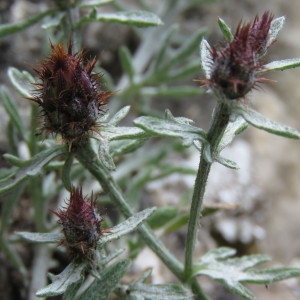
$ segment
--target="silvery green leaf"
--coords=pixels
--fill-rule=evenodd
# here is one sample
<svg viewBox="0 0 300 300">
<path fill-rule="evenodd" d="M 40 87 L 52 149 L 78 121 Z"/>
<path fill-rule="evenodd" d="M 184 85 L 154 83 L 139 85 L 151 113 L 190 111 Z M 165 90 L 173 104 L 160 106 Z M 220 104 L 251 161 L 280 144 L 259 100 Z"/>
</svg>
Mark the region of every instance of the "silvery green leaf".
<svg viewBox="0 0 300 300">
<path fill-rule="evenodd" d="M 102 138 L 98 139 L 99 143 L 98 154 L 99 158 L 105 167 L 110 170 L 115 170 L 115 168 L 116 168 L 111 154 L 110 154 L 108 141 L 105 139 Z"/>
<path fill-rule="evenodd" d="M 113 0 L 87 0 L 85 1 L 84 1 L 78 6 L 83 7 L 92 7 L 104 5 L 108 3 L 115 1 Z"/>
<path fill-rule="evenodd" d="M 0 194 L 7 192 L 13 189 L 17 185 L 28 178 L 36 175 L 41 171 L 43 167 L 47 164 L 54 158 L 64 153 L 65 153 L 66 149 L 64 145 L 57 145 L 38 153 L 33 157 L 27 161 L 26 165 L 20 169 L 16 170 L 13 178 L 10 177 L 5 180 L 1 181 L 0 186 Z"/>
<path fill-rule="evenodd" d="M 132 152 L 139 148 L 145 143 L 147 139 L 127 139 L 125 140 L 117 140 L 110 142 L 110 153 L 112 157 L 118 156 L 124 154 Z"/>
<path fill-rule="evenodd" d="M 109 255 L 103 258 L 102 257 L 100 263 L 102 267 L 103 266 L 104 266 L 111 262 L 112 260 L 119 256 L 123 253 L 124 253 L 125 249 L 118 249 L 114 250 L 115 251 L 109 253 Z"/>
<path fill-rule="evenodd" d="M 198 87 L 185 86 L 181 86 L 175 87 L 177 86 L 173 87 L 145 87 L 141 89 L 141 94 L 147 96 L 153 96 L 174 97 L 178 97 L 193 96 L 200 95 L 203 91 Z"/>
<path fill-rule="evenodd" d="M 66 15 L 66 13 L 64 12 L 58 12 L 48 20 L 42 24 L 44 25 L 40 26 L 44 29 L 47 29 L 59 26 L 61 23 L 63 19 Z"/>
<path fill-rule="evenodd" d="M 149 208 L 137 213 L 123 222 L 112 228 L 110 230 L 112 233 L 102 237 L 99 241 L 98 244 L 102 245 L 113 240 L 118 239 L 122 236 L 134 230 L 140 224 L 150 216 L 156 209 L 156 207 L 151 207 L 153 208 Z"/>
<path fill-rule="evenodd" d="M 193 294 L 188 290 L 181 285 L 177 284 L 156 284 L 136 283 L 131 284 L 133 285 L 126 286 L 122 286 L 119 288 L 123 291 L 124 295 L 129 294 L 125 299 L 137 300 L 135 299 L 144 300 L 163 300 L 161 299 L 168 300 L 190 300 L 194 299 Z"/>
<path fill-rule="evenodd" d="M 231 41 L 233 40 L 233 35 L 230 28 L 225 22 L 222 18 L 218 18 L 218 23 L 220 30 L 221 28 L 222 33 L 226 40 L 230 42 Z"/>
<path fill-rule="evenodd" d="M 238 165 L 233 161 L 225 158 L 221 156 L 218 156 L 215 160 L 219 163 L 228 168 L 233 169 L 239 169 Z"/>
<path fill-rule="evenodd" d="M 24 97 L 28 98 L 32 97 L 32 93 L 33 87 L 32 83 L 36 82 L 35 81 L 31 74 L 26 71 L 20 71 L 17 69 L 13 67 L 9 67 L 8 70 L 8 76 L 12 84 L 19 93 Z"/>
<path fill-rule="evenodd" d="M 59 275 L 51 276 L 51 278 L 53 282 L 49 285 L 48 286 L 37 291 L 36 296 L 41 297 L 49 297 L 58 295 L 62 294 L 66 291 L 68 287 L 82 280 L 84 269 L 85 271 L 86 265 L 84 264 L 80 264 L 73 262 L 71 262 Z"/>
<path fill-rule="evenodd" d="M 237 106 L 232 109 L 236 112 L 236 113 L 242 116 L 248 123 L 257 128 L 277 135 L 289 138 L 298 139 L 300 138 L 300 132 L 297 130 L 291 127 L 273 121 L 265 117 L 254 110 L 249 108 L 246 108 L 246 109 L 241 106 Z"/>
<path fill-rule="evenodd" d="M 133 78 L 134 78 L 135 70 L 132 60 L 132 57 L 127 47 L 124 46 L 120 48 L 119 54 L 120 60 L 123 70 L 128 76 L 131 82 L 132 82 Z"/>
<path fill-rule="evenodd" d="M 122 108 L 109 120 L 108 124 L 114 126 L 115 126 L 122 120 L 126 117 L 130 110 L 130 106 L 128 106 L 130 105 L 126 106 Z"/>
<path fill-rule="evenodd" d="M 246 288 L 241 283 L 250 283 L 265 284 L 293 277 L 300 276 L 300 269 L 292 268 L 277 268 L 253 270 L 253 267 L 271 260 L 268 256 L 260 254 L 250 255 L 237 258 L 229 258 L 237 252 L 233 249 L 225 247 L 221 247 L 210 251 L 201 257 L 201 258 L 193 267 L 194 276 L 202 275 L 206 275 L 221 283 L 233 293 L 250 300 L 255 298 L 253 294 Z M 231 270 L 229 272 L 225 270 Z"/>
<path fill-rule="evenodd" d="M 212 158 L 211 148 L 209 143 L 204 143 L 202 146 L 203 149 L 202 154 L 206 162 L 212 164 L 214 160 L 213 156 Z"/>
<path fill-rule="evenodd" d="M 265 72 L 274 70 L 278 70 L 282 71 L 283 70 L 295 68 L 300 66 L 300 58 L 293 58 L 291 59 L 280 60 L 278 61 L 274 61 L 265 65 L 261 71 L 261 72 Z"/>
<path fill-rule="evenodd" d="M 58 243 L 64 238 L 63 234 L 59 233 L 41 233 L 23 232 L 16 232 L 16 234 L 27 241 L 34 243 Z"/>
<path fill-rule="evenodd" d="M 45 16 L 53 13 L 53 10 L 47 10 L 21 21 L 19 21 L 9 24 L 1 24 L 0 27 L 0 38 L 5 36 L 8 35 L 16 33 L 25 29 L 26 28 L 31 26 L 39 21 L 45 17 Z"/>
<path fill-rule="evenodd" d="M 144 139 L 148 136 L 144 131 L 139 128 L 135 127 L 121 127 L 109 126 L 109 125 L 100 129 L 103 136 L 104 137 L 109 141 L 117 140 L 132 139 Z"/>
<path fill-rule="evenodd" d="M 94 299 L 101 300 L 105 300 L 109 299 L 110 294 L 116 287 L 119 283 L 122 278 L 128 270 L 130 266 L 130 260 L 121 260 L 111 265 L 107 268 L 103 270 L 100 270 L 99 275 L 99 279 L 95 279 L 93 283 L 76 299 L 79 300 L 90 300 Z"/>
<path fill-rule="evenodd" d="M 2 86 L 0 86 L 0 101 L 2 102 L 5 109 L 12 123 L 15 127 L 22 138 L 24 141 L 26 136 L 25 131 L 25 127 L 23 123 L 23 121 L 20 115 L 16 105 L 12 99 L 6 87 Z"/>
<path fill-rule="evenodd" d="M 200 44 L 200 62 L 205 75 L 206 79 L 210 79 L 211 78 L 212 66 L 213 61 L 211 52 L 211 48 L 208 42 L 204 39 L 203 38 Z"/>
<path fill-rule="evenodd" d="M 271 23 L 271 25 L 269 31 L 269 39 L 267 47 L 271 45 L 276 39 L 278 35 L 280 30 L 283 28 L 285 22 L 285 18 L 284 16 L 274 19 Z"/>
<path fill-rule="evenodd" d="M 188 146 L 192 144 L 194 140 L 200 140 L 201 142 L 205 141 L 205 137 L 206 135 L 204 130 L 200 128 L 190 125 L 191 120 L 184 118 L 176 118 L 167 110 L 165 115 L 165 119 L 162 119 L 154 117 L 150 117 L 146 116 L 140 117 L 134 120 L 135 125 L 141 128 L 152 135 L 152 136 L 165 137 L 181 138 L 183 141 L 183 145 Z"/>
<path fill-rule="evenodd" d="M 142 27 L 163 25 L 163 23 L 158 16 L 151 12 L 145 11 L 122 11 L 111 13 L 98 13 L 94 8 L 90 13 L 90 14 L 83 17 L 79 22 L 75 24 L 75 28 L 79 27 L 85 23 L 94 22 L 117 23 L 127 25 L 137 26 Z"/>
</svg>

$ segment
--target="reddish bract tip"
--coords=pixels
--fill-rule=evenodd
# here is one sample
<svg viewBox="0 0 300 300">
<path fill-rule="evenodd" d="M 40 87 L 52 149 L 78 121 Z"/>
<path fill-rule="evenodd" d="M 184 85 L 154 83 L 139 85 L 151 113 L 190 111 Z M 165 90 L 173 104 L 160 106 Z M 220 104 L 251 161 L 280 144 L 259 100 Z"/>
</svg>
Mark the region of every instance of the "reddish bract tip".
<svg viewBox="0 0 300 300">
<path fill-rule="evenodd" d="M 44 121 L 43 129 L 47 134 L 52 133 L 60 134 L 65 141 L 71 144 L 74 142 L 87 138 L 92 131 L 96 131 L 97 121 L 99 115 L 103 110 L 103 106 L 107 103 L 107 99 L 111 96 L 110 92 L 101 90 L 100 83 L 101 74 L 91 74 L 97 60 L 85 61 L 83 50 L 73 55 L 72 50 L 72 43 L 70 42 L 66 50 L 62 43 L 56 46 L 51 44 L 52 53 L 37 66 L 34 70 L 38 74 L 40 83 L 36 84 L 36 93 L 35 97 L 29 99 L 41 105 Z"/>
<path fill-rule="evenodd" d="M 225 46 L 211 48 L 212 66 L 211 77 L 207 80 L 205 85 L 210 87 L 219 94 L 228 99 L 236 99 L 244 97 L 257 83 L 261 81 L 258 74 L 263 68 L 262 57 L 265 53 L 269 45 L 269 32 L 272 20 L 273 20 L 273 15 L 266 11 L 260 19 L 257 15 L 252 23 L 244 23 L 241 21 L 238 25 L 232 41 L 228 42 Z"/>
<path fill-rule="evenodd" d="M 54 212 L 60 219 L 58 222 L 62 225 L 65 238 L 61 243 L 67 247 L 72 258 L 81 258 L 90 257 L 94 250 L 96 249 L 97 243 L 102 234 L 101 224 L 103 220 L 96 208 L 96 200 L 91 197 L 89 201 L 83 197 L 81 189 L 72 189 L 68 206 L 65 210 L 61 210 Z"/>
</svg>

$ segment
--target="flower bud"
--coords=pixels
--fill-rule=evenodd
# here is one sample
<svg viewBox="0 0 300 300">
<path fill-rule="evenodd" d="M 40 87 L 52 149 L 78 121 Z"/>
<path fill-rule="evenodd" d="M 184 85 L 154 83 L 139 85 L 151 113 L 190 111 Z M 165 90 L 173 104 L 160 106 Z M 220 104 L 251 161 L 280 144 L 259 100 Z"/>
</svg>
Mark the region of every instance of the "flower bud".
<svg viewBox="0 0 300 300">
<path fill-rule="evenodd" d="M 106 91 L 101 91 L 99 81 L 101 77 L 99 74 L 91 74 L 97 60 L 92 60 L 85 63 L 83 50 L 72 55 L 72 45 L 70 41 L 67 51 L 62 44 L 55 46 L 51 44 L 52 53 L 46 59 L 42 60 L 39 66 L 34 69 L 39 77 L 40 81 L 37 85 L 36 95 L 31 99 L 41 106 L 44 117 L 44 126 L 41 130 L 45 130 L 47 134 L 52 133 L 60 134 L 65 141 L 71 144 L 75 141 L 88 137 L 91 131 L 98 132 L 97 125 L 98 116 L 111 94 Z"/>
<path fill-rule="evenodd" d="M 59 210 L 58 212 L 54 212 L 59 218 L 58 223 L 62 225 L 65 238 L 61 243 L 67 247 L 72 258 L 88 257 L 90 258 L 92 253 L 96 249 L 97 243 L 102 234 L 101 224 L 103 220 L 96 208 L 96 200 L 92 198 L 88 201 L 83 197 L 82 190 L 72 188 L 70 196 L 70 200 L 68 206 L 65 210 Z"/>
<path fill-rule="evenodd" d="M 269 33 L 271 24 L 273 17 L 269 12 L 265 12 L 261 18 L 256 17 L 252 23 L 244 23 L 240 22 L 233 37 L 232 41 L 227 42 L 225 45 L 218 47 L 211 47 L 210 52 L 211 59 L 210 66 L 210 77 L 205 80 L 206 86 L 210 87 L 218 94 L 228 99 L 236 99 L 244 97 L 255 85 L 258 82 L 264 81 L 265 79 L 259 77 L 259 71 L 263 70 L 263 65 L 261 59 L 270 45 L 269 39 L 270 39 Z"/>
</svg>

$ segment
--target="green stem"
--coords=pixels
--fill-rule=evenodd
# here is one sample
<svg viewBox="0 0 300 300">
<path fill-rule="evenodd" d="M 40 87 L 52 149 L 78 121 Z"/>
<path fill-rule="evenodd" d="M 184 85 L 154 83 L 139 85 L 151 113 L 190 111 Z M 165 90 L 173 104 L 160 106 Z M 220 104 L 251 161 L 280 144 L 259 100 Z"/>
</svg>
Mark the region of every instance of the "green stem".
<svg viewBox="0 0 300 300">
<path fill-rule="evenodd" d="M 202 205 L 207 181 L 212 163 L 207 161 L 204 154 L 205 148 L 204 145 L 202 148 L 200 162 L 198 171 L 195 182 L 194 191 L 190 212 L 186 244 L 185 257 L 185 278 L 188 282 L 192 275 L 193 258 L 194 248 L 197 237 L 198 223 L 200 219 L 201 215 Z M 218 154 L 218 146 L 223 136 L 225 130 L 229 122 L 230 116 L 230 109 L 227 103 L 223 101 L 219 101 L 214 113 L 213 120 L 207 135 L 207 139 L 210 145 L 211 152 L 213 160 Z"/>
<path fill-rule="evenodd" d="M 120 210 L 125 217 L 128 218 L 134 215 L 134 213 L 131 208 L 128 204 L 123 196 L 121 191 L 113 179 L 108 171 L 97 158 L 89 143 L 83 145 L 79 145 L 75 154 L 77 158 L 85 168 L 89 170 L 95 177 L 99 182 L 106 193 L 108 193 L 111 199 Z M 138 228 L 139 232 L 147 244 L 160 258 L 171 271 L 175 274 L 178 279 L 182 281 L 184 280 L 183 273 L 183 266 L 169 251 L 160 240 L 158 240 L 154 234 L 148 226 L 142 223 Z"/>
</svg>

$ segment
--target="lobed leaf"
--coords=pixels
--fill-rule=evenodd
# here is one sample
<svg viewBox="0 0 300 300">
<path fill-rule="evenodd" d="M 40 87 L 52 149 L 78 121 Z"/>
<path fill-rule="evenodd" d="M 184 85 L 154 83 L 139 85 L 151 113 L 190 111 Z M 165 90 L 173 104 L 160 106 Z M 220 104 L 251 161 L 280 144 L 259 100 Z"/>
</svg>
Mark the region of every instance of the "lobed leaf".
<svg viewBox="0 0 300 300">
<path fill-rule="evenodd" d="M 300 269 L 290 268 L 279 268 L 255 270 L 249 269 L 270 260 L 268 256 L 260 254 L 244 256 L 240 258 L 228 258 L 236 253 L 234 249 L 223 247 L 208 252 L 195 264 L 193 276 L 202 275 L 206 275 L 221 283 L 232 292 L 246 299 L 254 299 L 254 295 L 240 283 L 247 283 L 268 284 L 272 282 L 281 280 L 296 276 L 300 276 Z"/>
<path fill-rule="evenodd" d="M 168 109 L 165 115 L 165 119 L 162 119 L 154 117 L 145 116 L 135 119 L 134 124 L 153 136 L 161 137 L 165 137 L 182 138 L 184 146 L 188 146 L 192 144 L 194 140 L 199 140 L 202 142 L 206 141 L 205 138 L 206 135 L 204 130 L 200 128 L 190 125 L 191 120 L 184 118 L 175 118 Z"/>
<path fill-rule="evenodd" d="M 112 233 L 102 237 L 99 241 L 98 244 L 102 245 L 113 240 L 118 239 L 122 236 L 134 230 L 156 210 L 156 207 L 151 207 L 153 208 L 149 208 L 137 213 L 123 222 L 110 229 Z"/>
<path fill-rule="evenodd" d="M 50 285 L 37 291 L 36 296 L 41 297 L 47 297 L 56 296 L 62 294 L 66 291 L 68 287 L 81 281 L 82 281 L 84 275 L 83 275 L 85 268 L 86 270 L 86 265 L 84 264 L 78 264 L 73 261 L 58 275 L 53 275 L 51 276 L 52 282 Z"/>
</svg>

